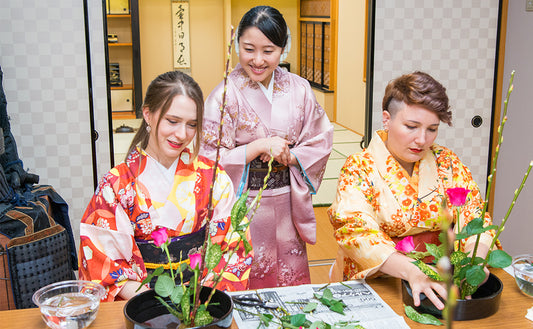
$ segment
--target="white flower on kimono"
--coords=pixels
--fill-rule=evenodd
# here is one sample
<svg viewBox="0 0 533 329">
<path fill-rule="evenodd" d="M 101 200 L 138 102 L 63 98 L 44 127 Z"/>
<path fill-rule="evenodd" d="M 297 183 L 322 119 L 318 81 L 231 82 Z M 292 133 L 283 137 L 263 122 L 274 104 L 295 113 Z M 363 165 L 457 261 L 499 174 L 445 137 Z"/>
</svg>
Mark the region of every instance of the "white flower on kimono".
<svg viewBox="0 0 533 329">
<path fill-rule="evenodd" d="M 108 220 L 105 218 L 99 217 L 97 221 L 97 226 L 102 228 L 109 229 L 110 229 L 110 226 Z"/>
<path fill-rule="evenodd" d="M 90 247 L 88 246 L 84 246 L 83 248 L 83 252 L 85 257 L 83 257 L 87 260 L 91 260 L 93 255 L 93 253 Z"/>
<path fill-rule="evenodd" d="M 130 188 L 131 189 L 124 190 L 126 189 L 120 189 L 119 192 L 120 198 L 120 202 L 121 206 L 125 209 L 129 209 L 134 207 L 135 203 L 134 201 L 135 199 L 136 194 L 135 190 Z"/>
<path fill-rule="evenodd" d="M 225 230 L 226 222 L 223 220 L 219 218 L 220 219 L 213 219 L 210 224 L 209 230 L 209 234 L 212 236 L 214 236 L 217 234 L 218 230 L 224 231 Z"/>
<path fill-rule="evenodd" d="M 102 190 L 102 196 L 104 199 L 108 204 L 113 205 L 115 201 L 115 194 L 112 187 L 108 185 L 105 185 Z"/>
</svg>

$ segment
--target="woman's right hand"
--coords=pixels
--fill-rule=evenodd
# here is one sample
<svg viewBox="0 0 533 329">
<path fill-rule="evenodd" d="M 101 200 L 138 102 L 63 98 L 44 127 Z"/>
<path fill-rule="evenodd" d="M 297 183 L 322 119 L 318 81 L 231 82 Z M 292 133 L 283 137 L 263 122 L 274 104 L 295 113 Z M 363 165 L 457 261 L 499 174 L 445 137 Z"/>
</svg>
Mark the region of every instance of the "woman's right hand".
<svg viewBox="0 0 533 329">
<path fill-rule="evenodd" d="M 426 275 L 414 264 L 412 259 L 398 252 L 394 252 L 382 265 L 380 271 L 389 275 L 403 279 L 407 281 L 411 287 L 414 305 L 419 307 L 420 303 L 420 294 L 424 293 L 429 300 L 440 310 L 444 309 L 444 304 L 438 296 L 445 300 L 447 297 L 447 292 L 444 283 L 433 281 Z"/>
<path fill-rule="evenodd" d="M 274 137 L 267 138 L 266 149 L 260 157 L 264 161 L 269 161 L 271 156 L 276 161 L 283 165 L 288 166 L 290 162 L 290 155 L 289 142 L 286 140 L 278 136 L 272 136 Z"/>
</svg>

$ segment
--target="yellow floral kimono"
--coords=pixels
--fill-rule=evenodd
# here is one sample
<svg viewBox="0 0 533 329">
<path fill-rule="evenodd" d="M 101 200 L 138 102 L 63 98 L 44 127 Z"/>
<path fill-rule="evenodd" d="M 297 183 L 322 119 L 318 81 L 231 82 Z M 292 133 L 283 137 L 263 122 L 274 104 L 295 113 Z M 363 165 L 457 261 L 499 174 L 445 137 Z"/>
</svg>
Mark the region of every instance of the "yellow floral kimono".
<svg viewBox="0 0 533 329">
<path fill-rule="evenodd" d="M 473 219 L 480 216 L 482 211 L 482 200 L 478 186 L 473 180 L 469 170 L 452 151 L 444 147 L 434 144 L 421 160 L 415 163 L 411 177 L 389 152 L 384 143 L 388 137 L 386 131 L 378 131 L 374 135 L 367 149 L 349 157 L 342 168 L 338 183 L 336 197 L 328 212 L 339 247 L 336 261 L 331 270 L 330 279 L 336 281 L 351 279 L 361 279 L 376 274 L 379 268 L 388 257 L 396 251 L 392 237 L 402 237 L 430 231 L 440 231 L 439 212 L 446 195 L 445 191 L 449 188 L 461 187 L 471 190 L 464 205 L 461 209 L 459 221 L 461 227 Z M 495 231 L 490 231 L 482 234 L 480 242 L 489 246 Z M 492 224 L 488 213 L 485 217 L 485 225 Z M 470 237 L 463 245 L 473 242 L 474 237 Z M 458 219 L 453 211 L 455 224 Z"/>
</svg>

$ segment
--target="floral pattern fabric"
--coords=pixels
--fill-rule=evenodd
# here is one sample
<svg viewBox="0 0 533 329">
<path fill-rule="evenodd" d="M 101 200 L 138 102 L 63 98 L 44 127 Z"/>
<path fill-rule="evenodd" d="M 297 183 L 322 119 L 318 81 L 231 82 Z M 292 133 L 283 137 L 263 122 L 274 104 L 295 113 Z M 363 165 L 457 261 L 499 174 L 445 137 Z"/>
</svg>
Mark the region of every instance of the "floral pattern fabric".
<svg viewBox="0 0 533 329">
<path fill-rule="evenodd" d="M 416 162 L 411 177 L 388 151 L 384 143 L 388 137 L 385 131 L 378 131 L 374 135 L 368 148 L 362 152 L 349 156 L 341 170 L 335 199 L 328 212 L 339 247 L 337 258 L 331 273 L 331 279 L 336 281 L 346 279 L 360 279 L 376 273 L 382 264 L 396 249 L 391 237 L 403 237 L 431 231 L 440 231 L 439 219 L 441 206 L 446 199 L 446 188 L 462 187 L 471 190 L 458 218 L 453 211 L 454 221 L 462 227 L 471 220 L 481 215 L 483 202 L 478 186 L 473 180 L 470 171 L 450 149 L 434 144 L 420 161 Z M 480 242 L 489 245 L 494 232 L 490 231 L 482 234 Z M 485 225 L 492 224 L 488 213 L 485 217 Z M 470 237 L 462 246 L 472 243 L 475 237 Z M 459 225 L 455 225 L 456 233 Z"/>
<path fill-rule="evenodd" d="M 251 226 L 252 240 L 254 244 L 255 256 L 250 279 L 251 288 L 258 288 L 301 284 L 310 282 L 305 243 L 315 244 L 316 240 L 316 225 L 311 196 L 319 188 L 332 147 L 333 128 L 324 110 L 318 103 L 308 82 L 295 74 L 276 68 L 274 75 L 272 102 L 268 100 L 258 84 L 248 77 L 239 63 L 228 77 L 224 123 L 221 141 L 221 163 L 231 178 L 237 193 L 246 167 L 246 145 L 260 138 L 279 136 L 289 141 L 292 145 L 291 152 L 298 160 L 300 166 L 290 166 L 290 186 L 264 190 L 260 207 L 254 217 Z M 219 131 L 220 113 L 224 86 L 222 82 L 211 93 L 206 101 L 204 119 L 203 141 L 201 153 L 213 159 L 215 155 Z M 244 191 L 248 189 L 247 177 L 245 173 L 242 187 Z M 250 199 L 254 197 L 256 193 L 250 193 Z"/>
<path fill-rule="evenodd" d="M 142 150 L 138 149 L 128 155 L 126 162 L 120 164 L 109 171 L 100 182 L 85 212 L 80 225 L 79 273 L 80 279 L 95 281 L 104 285 L 107 293 L 103 300 L 113 301 L 127 280 L 142 281 L 146 276 L 146 269 L 136 241 L 153 241 L 150 233 L 162 227 L 166 227 L 170 238 L 190 234 L 199 230 L 206 225 L 207 208 L 214 162 L 202 156 L 192 160 L 187 148 L 174 165 L 175 171 L 169 172 Z M 230 215 L 235 199 L 232 183 L 226 173 L 220 167 L 214 185 L 213 202 L 214 212 L 209 230 L 212 241 L 220 244 L 223 250 L 236 247 L 238 234 L 231 235 Z M 218 271 L 228 262 L 223 281 L 216 287 L 222 290 L 243 290 L 248 288 L 248 277 L 253 254 L 245 255 L 242 243 L 231 260 L 225 259 L 217 266 Z M 180 261 L 180 255 L 172 255 L 173 262 Z M 166 178 L 170 174 L 171 179 Z"/>
</svg>

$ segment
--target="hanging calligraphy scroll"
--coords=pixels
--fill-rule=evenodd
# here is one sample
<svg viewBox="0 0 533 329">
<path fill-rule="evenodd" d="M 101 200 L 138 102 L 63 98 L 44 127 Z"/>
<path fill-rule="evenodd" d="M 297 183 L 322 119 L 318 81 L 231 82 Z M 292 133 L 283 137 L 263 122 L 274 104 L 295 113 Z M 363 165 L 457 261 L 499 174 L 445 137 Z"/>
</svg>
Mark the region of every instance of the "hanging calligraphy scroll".
<svg viewBox="0 0 533 329">
<path fill-rule="evenodd" d="M 174 69 L 186 69 L 190 68 L 190 53 L 189 30 L 189 1 L 172 1 L 172 15 L 173 37 Z"/>
</svg>

